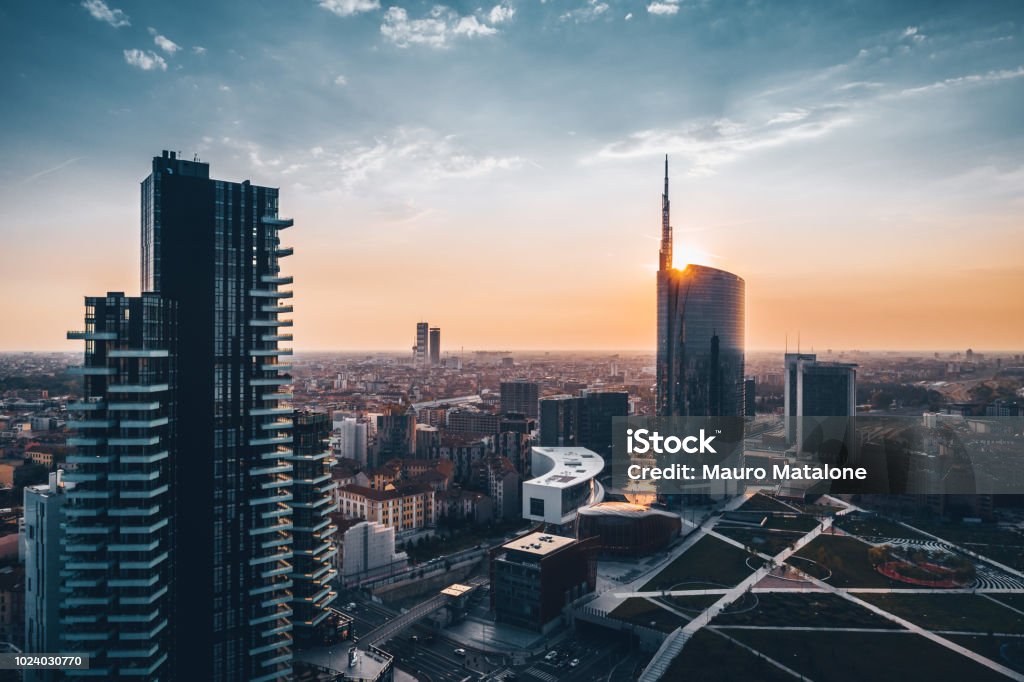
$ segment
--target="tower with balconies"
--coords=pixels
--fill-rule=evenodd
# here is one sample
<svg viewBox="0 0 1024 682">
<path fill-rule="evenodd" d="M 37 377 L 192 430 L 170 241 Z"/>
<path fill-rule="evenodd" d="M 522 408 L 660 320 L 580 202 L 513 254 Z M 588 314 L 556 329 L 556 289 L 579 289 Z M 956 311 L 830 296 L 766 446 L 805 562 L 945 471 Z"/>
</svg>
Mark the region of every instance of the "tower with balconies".
<svg viewBox="0 0 1024 682">
<path fill-rule="evenodd" d="M 69 332 L 68 338 L 85 340 L 84 364 L 75 371 L 84 376 L 84 401 L 68 404 L 68 409 L 81 417 L 70 423 L 76 434 L 67 441 L 76 451 L 66 461 L 73 469 L 64 474 L 65 492 L 61 581 L 63 595 L 58 623 L 46 623 L 47 631 L 59 630 L 64 649 L 90 655 L 89 670 L 67 670 L 68 675 L 90 675 L 110 679 L 130 677 L 152 680 L 172 680 L 173 544 L 172 458 L 177 452 L 176 358 L 174 351 L 176 312 L 174 304 L 152 293 L 133 298 L 114 291 L 103 297 L 86 297 L 85 327 L 82 331 Z"/>
<path fill-rule="evenodd" d="M 157 411 L 172 411 L 167 424 L 146 427 L 168 429 L 168 434 L 112 448 L 110 436 L 95 436 L 98 426 L 84 426 L 75 460 L 83 478 L 80 504 L 100 519 L 116 500 L 134 514 L 146 512 L 137 528 L 166 536 L 127 562 L 152 571 L 142 578 L 157 596 L 139 622 L 151 641 L 162 642 L 152 657 L 130 662 L 151 665 L 162 656 L 173 679 L 262 682 L 291 677 L 293 573 L 293 472 L 291 380 L 285 360 L 292 351 L 279 345 L 293 338 L 287 333 L 291 277 L 280 274 L 280 259 L 293 253 L 281 245 L 280 233 L 293 222 L 278 217 L 278 189 L 210 179 L 208 164 L 181 159 L 167 151 L 152 160 L 152 172 L 141 184 L 141 302 L 149 301 L 175 324 L 160 328 L 166 337 L 153 345 L 136 345 L 155 325 L 142 314 L 139 331 L 102 328 L 90 331 L 88 307 L 86 339 L 87 410 L 97 410 L 98 420 L 103 429 L 124 430 L 124 422 L 106 408 L 123 391 L 134 405 L 157 403 Z M 159 502 L 120 497 L 123 480 L 109 475 L 153 475 L 152 471 L 107 471 L 123 453 L 130 457 L 164 456 L 155 479 L 166 487 Z M 66 617 L 77 626 L 77 609 L 102 611 L 117 594 L 99 595 L 101 585 L 77 581 L 68 585 Z M 130 358 L 115 356 L 120 364 L 112 366 L 101 343 L 115 342 L 115 350 L 165 352 L 166 381 L 154 379 L 155 356 L 133 358 L 145 367 L 122 369 Z M 104 660 L 122 657 L 121 628 L 97 628 L 89 644 Z M 72 571 L 106 570 L 117 557 L 96 562 L 74 561 Z M 109 380 L 122 371 L 143 373 L 151 383 Z M 121 531 L 83 516 L 80 527 L 94 526 L 96 535 Z M 131 412 L 129 436 L 149 421 Z M 118 534 L 112 546 L 142 547 Z M 100 547 L 99 543 L 81 543 L 80 558 Z M 77 521 L 71 516 L 67 536 L 73 539 Z M 127 303 L 127 319 L 137 320 L 130 306 L 144 303 Z M 161 668 L 142 674 L 159 680 Z M 69 541 L 68 557 L 75 558 L 76 546 Z M 111 666 L 111 677 L 121 676 L 121 668 Z"/>
<path fill-rule="evenodd" d="M 293 596 L 292 605 L 296 639 L 303 642 L 332 641 L 328 631 L 332 612 L 330 606 L 338 596 L 330 583 L 337 575 L 333 559 L 338 553 L 335 535 L 338 529 L 329 516 L 339 508 L 332 495 L 338 484 L 332 479 L 330 468 L 333 460 L 326 443 L 331 430 L 327 414 L 322 412 L 295 412 L 294 417 L 294 453 L 289 459 L 294 468 L 292 472 L 294 496 L 291 506 L 293 510 Z"/>
</svg>

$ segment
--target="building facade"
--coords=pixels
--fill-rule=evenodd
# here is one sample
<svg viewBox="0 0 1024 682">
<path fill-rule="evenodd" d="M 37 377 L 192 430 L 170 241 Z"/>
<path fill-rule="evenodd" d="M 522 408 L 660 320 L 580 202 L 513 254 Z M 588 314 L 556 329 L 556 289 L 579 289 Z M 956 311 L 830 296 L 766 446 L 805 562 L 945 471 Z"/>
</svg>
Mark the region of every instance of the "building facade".
<svg viewBox="0 0 1024 682">
<path fill-rule="evenodd" d="M 705 266 L 691 264 L 680 270 L 673 267 L 673 239 L 670 218 L 668 163 L 666 157 L 664 193 L 662 197 L 662 239 L 657 277 L 657 413 L 662 416 L 742 416 L 745 410 L 744 389 L 745 334 L 745 284 L 743 279 L 729 272 Z"/>
<path fill-rule="evenodd" d="M 293 417 L 294 427 L 294 454 L 288 459 L 292 467 L 294 498 L 290 505 L 293 511 L 292 609 L 296 640 L 301 641 L 323 641 L 323 636 L 317 631 L 326 627 L 331 605 L 338 596 L 330 583 L 337 575 L 334 558 L 338 553 L 335 535 L 338 529 L 332 522 L 330 514 L 338 509 L 333 492 L 338 486 L 331 476 L 332 453 L 324 448 L 329 432 L 327 413 L 316 412 L 296 412 Z"/>
<path fill-rule="evenodd" d="M 530 418 L 538 418 L 538 405 L 540 385 L 536 382 L 525 380 L 515 380 L 513 381 L 501 381 L 500 386 L 500 406 L 502 414 L 518 413 Z"/>
</svg>

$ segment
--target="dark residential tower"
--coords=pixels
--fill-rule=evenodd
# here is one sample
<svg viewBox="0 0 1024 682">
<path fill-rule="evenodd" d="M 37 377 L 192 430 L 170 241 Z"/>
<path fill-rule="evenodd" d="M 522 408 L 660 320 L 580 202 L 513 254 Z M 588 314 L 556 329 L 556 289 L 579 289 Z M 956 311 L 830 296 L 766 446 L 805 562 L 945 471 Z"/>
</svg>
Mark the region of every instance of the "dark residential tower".
<svg viewBox="0 0 1024 682">
<path fill-rule="evenodd" d="M 86 300 L 86 329 L 71 336 L 85 339 L 86 400 L 78 408 L 84 411 L 69 481 L 66 558 L 67 594 L 61 609 L 68 646 L 94 656 L 89 674 L 115 678 L 268 682 L 291 677 L 293 554 L 292 409 L 287 404 L 288 367 L 280 361 L 292 351 L 278 347 L 292 336 L 284 332 L 290 292 L 278 288 L 293 281 L 279 273 L 279 259 L 292 253 L 280 245 L 279 231 L 293 224 L 277 217 L 277 189 L 210 179 L 208 164 L 184 160 L 167 151 L 152 160 L 152 174 L 141 183 L 142 297 L 128 298 L 119 293 Z"/>
</svg>

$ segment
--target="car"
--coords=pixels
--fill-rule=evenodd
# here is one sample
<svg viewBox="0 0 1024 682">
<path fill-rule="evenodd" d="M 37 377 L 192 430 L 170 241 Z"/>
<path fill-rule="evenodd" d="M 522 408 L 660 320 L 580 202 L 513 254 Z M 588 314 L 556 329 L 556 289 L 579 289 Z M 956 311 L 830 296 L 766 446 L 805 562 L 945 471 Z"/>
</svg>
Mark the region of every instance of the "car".
<svg viewBox="0 0 1024 682">
<path fill-rule="evenodd" d="M 462 656 L 462 657 L 466 656 L 466 650 L 462 648 L 457 648 L 453 650 L 453 654 L 457 656 Z"/>
<path fill-rule="evenodd" d="M 418 635 L 414 635 L 410 637 L 410 641 L 414 643 L 418 642 L 419 641 L 419 637 Z"/>
<path fill-rule="evenodd" d="M 550 662 L 554 660 L 559 656 L 557 650 L 552 650 L 545 655 L 544 660 Z"/>
<path fill-rule="evenodd" d="M 579 659 L 575 658 L 569 662 L 569 667 L 574 668 L 578 666 L 580 662 Z"/>
<path fill-rule="evenodd" d="M 351 611 L 356 609 L 357 605 L 355 602 L 349 602 L 345 607 L 346 610 Z"/>
</svg>

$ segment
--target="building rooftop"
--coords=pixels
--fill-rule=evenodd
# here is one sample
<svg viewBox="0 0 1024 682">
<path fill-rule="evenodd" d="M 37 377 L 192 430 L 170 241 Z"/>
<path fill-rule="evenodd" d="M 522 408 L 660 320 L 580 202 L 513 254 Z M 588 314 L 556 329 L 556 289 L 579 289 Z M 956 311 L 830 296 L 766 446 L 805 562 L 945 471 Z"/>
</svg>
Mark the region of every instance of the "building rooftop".
<svg viewBox="0 0 1024 682">
<path fill-rule="evenodd" d="M 563 537 L 541 532 L 536 532 L 515 539 L 502 546 L 503 549 L 518 551 L 540 556 L 546 555 L 576 542 L 575 538 Z"/>
<path fill-rule="evenodd" d="M 556 488 L 564 488 L 596 477 L 604 467 L 604 461 L 602 457 L 590 450 L 580 447 L 542 447 L 536 446 L 531 449 L 534 456 L 541 456 L 547 459 L 551 465 L 546 470 L 535 461 L 533 465 L 534 472 L 540 470 L 545 472 L 526 483 Z"/>
<path fill-rule="evenodd" d="M 440 591 L 442 594 L 453 597 L 459 597 L 473 590 L 474 586 L 459 584 L 455 583 Z"/>
</svg>

